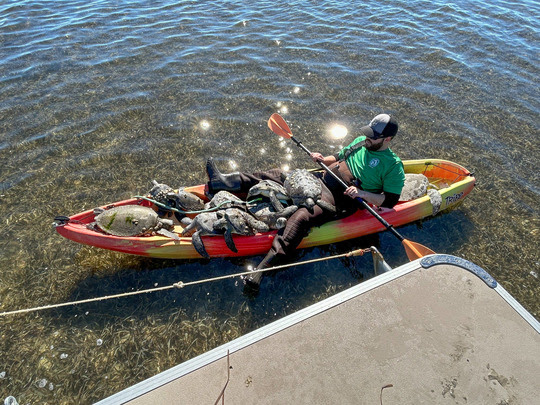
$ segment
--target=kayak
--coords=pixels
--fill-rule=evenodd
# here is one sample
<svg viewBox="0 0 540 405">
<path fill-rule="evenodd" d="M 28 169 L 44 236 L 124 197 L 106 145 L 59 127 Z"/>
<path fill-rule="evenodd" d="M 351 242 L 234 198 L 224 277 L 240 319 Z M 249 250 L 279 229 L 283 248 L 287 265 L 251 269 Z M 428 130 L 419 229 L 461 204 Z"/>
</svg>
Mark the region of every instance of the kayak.
<svg viewBox="0 0 540 405">
<path fill-rule="evenodd" d="M 394 227 L 402 226 L 456 207 L 471 191 L 475 184 L 474 175 L 461 165 L 445 160 L 435 159 L 403 160 L 405 174 L 421 174 L 428 178 L 430 193 L 409 201 L 401 201 L 392 209 L 376 208 L 378 214 Z M 175 220 L 173 233 L 178 234 L 175 238 L 162 235 L 134 236 L 116 236 L 105 233 L 87 226 L 93 222 L 96 215 L 92 209 L 65 218 L 56 227 L 57 232 L 65 238 L 83 244 L 124 253 L 156 258 L 179 259 L 201 259 L 202 257 L 195 249 L 190 236 L 181 236 L 185 226 Z M 319 227 L 313 228 L 300 244 L 298 248 L 304 248 L 335 243 L 383 231 L 387 228 L 366 210 L 362 209 L 347 217 L 328 222 Z M 238 252 L 228 249 L 224 235 L 206 235 L 201 238 L 210 257 L 231 257 L 263 255 L 270 249 L 276 230 L 250 235 L 234 235 L 234 243 Z M 99 208 L 106 209 L 128 205 L 135 205 L 152 208 L 157 211 L 158 207 L 147 198 L 136 197 L 106 205 Z M 205 191 L 205 184 L 184 188 L 184 191 L 193 193 L 203 200 L 208 201 Z"/>
</svg>

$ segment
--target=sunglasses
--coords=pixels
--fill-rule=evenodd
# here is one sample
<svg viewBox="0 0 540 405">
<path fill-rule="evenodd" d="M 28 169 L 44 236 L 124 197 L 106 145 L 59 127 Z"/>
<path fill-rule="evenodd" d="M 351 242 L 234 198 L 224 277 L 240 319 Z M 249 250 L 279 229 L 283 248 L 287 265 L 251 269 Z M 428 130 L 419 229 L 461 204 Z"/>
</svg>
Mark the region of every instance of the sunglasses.
<svg viewBox="0 0 540 405">
<path fill-rule="evenodd" d="M 374 131 L 373 132 L 373 136 L 368 135 L 364 135 L 368 138 L 372 140 L 376 140 L 386 138 L 389 136 L 384 136 L 381 134 Z"/>
</svg>

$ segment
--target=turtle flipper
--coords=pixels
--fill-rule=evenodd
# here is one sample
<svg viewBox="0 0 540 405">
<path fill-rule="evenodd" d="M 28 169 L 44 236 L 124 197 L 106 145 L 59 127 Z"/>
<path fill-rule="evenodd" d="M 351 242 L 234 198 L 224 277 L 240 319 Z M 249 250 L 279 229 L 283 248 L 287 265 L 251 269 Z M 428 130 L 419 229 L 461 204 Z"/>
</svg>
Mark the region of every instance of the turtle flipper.
<svg viewBox="0 0 540 405">
<path fill-rule="evenodd" d="M 157 231 L 156 232 L 156 233 L 179 241 L 180 239 L 180 237 L 175 233 L 162 228 Z"/>
<path fill-rule="evenodd" d="M 188 235 L 191 230 L 196 227 L 196 225 L 195 221 L 192 221 L 191 223 L 186 226 L 182 232 L 182 236 L 184 236 Z"/>
<path fill-rule="evenodd" d="M 280 215 L 285 217 L 288 218 L 297 211 L 299 207 L 296 205 L 291 205 L 283 209 L 283 211 L 280 211 L 279 214 Z"/>
<path fill-rule="evenodd" d="M 187 217 L 182 218 L 180 221 L 180 222 L 182 225 L 188 227 L 186 226 L 192 225 L 190 224 L 194 221 L 192 219 L 186 216 Z"/>
<path fill-rule="evenodd" d="M 228 231 L 224 234 L 225 241 L 228 248 L 235 253 L 239 252 L 238 251 L 236 247 L 233 239 L 232 232 Z"/>
<path fill-rule="evenodd" d="M 272 192 L 271 194 L 270 192 L 269 198 L 272 205 L 277 212 L 281 211 L 285 208 L 274 192 Z"/>
<path fill-rule="evenodd" d="M 282 211 L 274 213 L 273 217 L 272 215 L 272 220 L 274 224 L 276 229 L 281 229 L 285 227 L 287 223 L 289 217 L 290 217 L 297 211 L 299 207 L 296 205 L 290 205 L 282 210 Z"/>
<path fill-rule="evenodd" d="M 265 223 L 261 221 L 250 215 L 246 215 L 245 217 L 248 225 L 254 232 L 254 233 L 259 232 L 267 232 L 270 230 L 269 226 Z"/>
<path fill-rule="evenodd" d="M 322 208 L 333 213 L 336 213 L 336 207 L 333 205 L 327 202 L 322 200 L 318 200 L 317 202 L 317 206 L 318 205 Z"/>
<path fill-rule="evenodd" d="M 206 250 L 201 237 L 200 232 L 195 232 L 192 236 L 192 242 L 193 246 L 198 253 L 203 257 L 206 259 L 210 259 L 210 257 Z"/>
</svg>

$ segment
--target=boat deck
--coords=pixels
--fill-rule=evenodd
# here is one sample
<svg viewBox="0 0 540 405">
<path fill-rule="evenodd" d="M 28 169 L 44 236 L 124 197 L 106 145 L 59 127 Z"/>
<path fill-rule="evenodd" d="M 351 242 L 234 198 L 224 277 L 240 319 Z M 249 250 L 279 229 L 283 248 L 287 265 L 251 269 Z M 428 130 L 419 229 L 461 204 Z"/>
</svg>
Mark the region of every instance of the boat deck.
<svg viewBox="0 0 540 405">
<path fill-rule="evenodd" d="M 419 404 L 537 403 L 540 386 L 540 324 L 479 266 L 454 256 L 434 255 L 401 266 L 232 341 L 103 400 L 99 404 L 215 404 L 224 388 L 224 403 L 233 404 Z"/>
</svg>

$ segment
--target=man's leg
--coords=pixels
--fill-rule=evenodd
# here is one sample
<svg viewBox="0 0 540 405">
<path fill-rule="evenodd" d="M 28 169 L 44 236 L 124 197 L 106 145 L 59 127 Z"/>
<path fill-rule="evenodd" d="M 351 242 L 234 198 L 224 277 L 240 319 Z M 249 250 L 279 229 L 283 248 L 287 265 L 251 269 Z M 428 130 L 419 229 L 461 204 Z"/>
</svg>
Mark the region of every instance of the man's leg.
<svg viewBox="0 0 540 405">
<path fill-rule="evenodd" d="M 270 266 L 272 262 L 283 261 L 290 258 L 302 240 L 309 232 L 312 227 L 321 225 L 334 218 L 334 214 L 316 205 L 311 213 L 307 208 L 303 207 L 299 208 L 287 221 L 286 227 L 279 231 L 274 239 L 270 250 L 265 257 L 259 264 L 256 269 L 262 269 Z M 245 278 L 244 281 L 248 290 L 257 290 L 263 277 L 263 272 L 258 272 Z M 327 188 L 323 185 L 322 199 L 327 202 L 334 204 L 334 198 Z"/>
<path fill-rule="evenodd" d="M 212 158 L 208 158 L 206 165 L 206 170 L 209 178 L 208 185 L 209 194 L 214 194 L 220 191 L 225 191 L 247 193 L 250 188 L 262 180 L 272 180 L 278 182 L 279 184 L 283 184 L 284 178 L 283 172 L 279 169 L 273 169 L 262 172 L 255 172 L 251 173 L 237 172 L 226 174 L 220 172 Z"/>
</svg>

